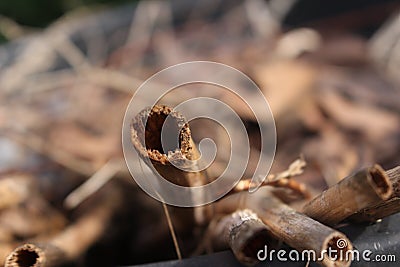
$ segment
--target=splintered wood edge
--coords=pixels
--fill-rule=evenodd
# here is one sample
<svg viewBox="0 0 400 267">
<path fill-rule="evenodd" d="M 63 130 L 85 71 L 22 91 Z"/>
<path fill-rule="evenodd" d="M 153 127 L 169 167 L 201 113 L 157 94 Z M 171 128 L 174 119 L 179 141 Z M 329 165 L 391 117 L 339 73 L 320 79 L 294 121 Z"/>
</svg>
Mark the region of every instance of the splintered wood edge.
<svg viewBox="0 0 400 267">
<path fill-rule="evenodd" d="M 5 267 L 35 267 L 44 266 L 45 260 L 45 252 L 40 248 L 33 244 L 25 244 L 17 248 L 8 256 L 6 260 Z"/>
<path fill-rule="evenodd" d="M 383 200 L 387 200 L 393 193 L 393 187 L 388 175 L 381 166 L 380 166 L 376 164 L 375 165 L 369 168 L 368 169 L 368 181 L 378 196 Z"/>
<path fill-rule="evenodd" d="M 386 171 L 386 173 L 388 176 L 392 184 L 393 188 L 393 192 L 392 197 L 400 197 L 400 166 L 398 166 L 394 168 Z"/>
<path fill-rule="evenodd" d="M 152 107 L 148 107 L 143 110 L 132 119 L 131 126 L 131 142 L 142 158 L 149 158 L 154 161 L 158 162 L 162 164 L 166 164 L 169 162 L 168 157 L 175 157 L 179 158 L 182 155 L 188 159 L 192 159 L 193 145 L 190 128 L 184 117 L 179 113 L 164 105 L 156 105 Z M 180 147 L 173 151 L 168 151 L 169 155 L 161 152 L 155 149 L 147 149 L 145 143 L 145 135 L 146 123 L 149 123 L 149 118 L 152 116 L 158 116 L 161 115 L 170 115 L 175 119 L 180 130 L 179 143 Z"/>
<path fill-rule="evenodd" d="M 336 231 L 327 236 L 324 242 L 323 241 L 323 246 L 321 251 L 329 252 L 330 251 L 337 251 L 337 258 L 339 259 L 334 260 L 330 259 L 326 253 L 323 261 L 325 266 L 340 267 L 346 267 L 350 266 L 352 261 L 351 257 L 352 253 L 346 253 L 349 251 L 353 250 L 353 246 L 351 242 L 345 235 L 341 233 Z"/>
<path fill-rule="evenodd" d="M 235 255 L 239 261 L 247 265 L 253 265 L 258 262 L 257 256 L 257 252 L 267 244 L 270 246 L 273 242 L 271 235 L 267 226 L 261 220 L 256 213 L 248 209 L 243 210 L 238 210 L 231 215 L 229 230 L 228 242 Z"/>
</svg>

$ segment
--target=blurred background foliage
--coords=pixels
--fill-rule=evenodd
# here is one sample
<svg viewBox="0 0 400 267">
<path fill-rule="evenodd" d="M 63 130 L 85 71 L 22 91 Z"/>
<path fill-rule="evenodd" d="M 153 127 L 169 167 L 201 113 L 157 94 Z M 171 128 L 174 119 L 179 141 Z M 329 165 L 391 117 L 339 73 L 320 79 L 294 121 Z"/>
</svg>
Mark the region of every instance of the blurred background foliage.
<svg viewBox="0 0 400 267">
<path fill-rule="evenodd" d="M 0 16 L 8 18 L 21 25 L 36 28 L 41 28 L 45 27 L 58 18 L 67 12 L 80 7 L 91 7 L 100 5 L 113 6 L 128 2 L 135 2 L 135 0 L 0 0 Z M 0 33 L 0 43 L 7 41 L 6 37 Z"/>
</svg>

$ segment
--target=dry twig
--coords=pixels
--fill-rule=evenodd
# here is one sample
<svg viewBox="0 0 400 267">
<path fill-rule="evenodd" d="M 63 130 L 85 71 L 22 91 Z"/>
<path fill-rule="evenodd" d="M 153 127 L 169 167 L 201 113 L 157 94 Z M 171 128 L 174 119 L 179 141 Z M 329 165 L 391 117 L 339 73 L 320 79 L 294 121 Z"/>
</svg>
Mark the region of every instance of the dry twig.
<svg viewBox="0 0 400 267">
<path fill-rule="evenodd" d="M 107 192 L 100 196 L 98 196 L 96 205 L 89 210 L 70 226 L 47 242 L 37 244 L 29 243 L 15 249 L 7 258 L 5 267 L 24 267 L 28 266 L 35 267 L 46 267 L 57 266 L 75 259 L 82 254 L 96 241 L 103 235 L 113 215 L 122 203 L 120 192 L 109 185 Z"/>
<path fill-rule="evenodd" d="M 360 222 L 368 221 L 369 222 L 374 222 L 378 220 L 393 214 L 400 212 L 400 166 L 386 171 L 387 175 L 388 176 L 393 188 L 393 192 L 389 199 L 382 201 L 375 205 L 370 206 L 358 212 L 349 218 L 349 220 Z"/>
<path fill-rule="evenodd" d="M 372 206 L 390 197 L 392 193 L 392 186 L 384 170 L 378 165 L 374 165 L 374 166 L 360 171 L 344 179 L 334 186 L 323 192 L 308 203 L 303 208 L 303 212 L 307 215 L 323 223 L 330 225 L 334 225 L 342 221 L 357 212 L 367 207 Z"/>
<path fill-rule="evenodd" d="M 179 114 L 168 107 L 157 105 L 150 109 L 146 109 L 141 112 L 132 120 L 131 131 L 131 139 L 135 148 L 148 165 L 149 160 L 159 174 L 166 179 L 178 185 L 185 186 L 198 186 L 206 184 L 209 180 L 207 174 L 204 170 L 191 172 L 182 170 L 174 166 L 170 161 L 179 162 L 185 164 L 189 161 L 199 159 L 199 153 L 192 139 L 189 127 L 184 118 Z M 182 213 L 179 221 L 180 227 L 187 228 L 194 224 L 201 224 L 208 220 L 210 215 L 209 205 L 204 207 L 197 207 L 192 211 L 192 215 L 188 215 L 188 209 L 179 209 Z M 161 134 L 163 127 L 171 132 L 174 139 L 179 132 L 179 142 L 178 147 L 170 148 L 170 151 L 164 151 L 161 140 Z M 164 126 L 167 117 L 171 118 L 168 125 Z M 194 171 L 197 166 L 192 166 Z M 201 198 L 204 196 L 192 196 Z"/>
<path fill-rule="evenodd" d="M 269 174 L 260 186 L 268 186 L 283 187 L 288 188 L 302 195 L 306 199 L 310 199 L 311 195 L 305 185 L 297 182 L 291 179 L 293 177 L 302 174 L 306 163 L 303 158 L 299 158 L 290 165 L 288 169 L 278 174 Z M 249 190 L 252 186 L 251 179 L 246 179 L 238 182 L 238 184 L 228 193 L 231 194 Z"/>
<path fill-rule="evenodd" d="M 257 256 L 257 252 L 267 244 L 270 248 L 275 247 L 277 242 L 271 235 L 266 225 L 261 220 L 256 213 L 248 209 L 238 210 L 231 214 L 221 218 L 211 231 L 213 232 L 212 235 L 214 246 L 225 248 L 229 246 L 238 260 L 242 263 L 248 265 L 252 265 L 258 262 Z"/>
<path fill-rule="evenodd" d="M 348 238 L 343 234 L 301 213 L 297 212 L 292 208 L 285 204 L 275 196 L 273 190 L 267 187 L 257 189 L 259 190 L 250 194 L 246 192 L 235 194 L 227 197 L 214 204 L 216 213 L 232 213 L 237 210 L 246 209 L 252 210 L 263 222 L 267 227 L 271 235 L 276 239 L 284 242 L 300 252 L 304 250 L 311 250 L 315 252 L 317 257 L 323 255 L 323 251 L 330 251 L 345 254 L 347 251 L 352 249 L 352 245 Z M 328 257 L 328 255 L 325 255 L 321 263 L 325 266 L 349 266 L 350 262 L 345 259 L 336 261 Z M 346 246 L 338 248 L 336 243 L 343 239 Z"/>
<path fill-rule="evenodd" d="M 290 207 L 284 204 L 270 193 L 267 188 L 261 188 L 256 193 L 248 195 L 246 205 L 249 209 L 253 209 L 268 227 L 273 235 L 287 244 L 299 251 L 308 250 L 314 251 L 318 256 L 323 255 L 323 251 L 335 250 L 338 254 L 343 253 L 345 256 L 345 252 L 352 249 L 352 245 L 348 238 L 343 234 L 312 219 L 303 214 L 297 212 Z M 325 266 L 350 266 L 351 262 L 347 259 L 339 257 L 335 260 L 330 258 L 325 254 L 321 263 Z M 346 245 L 342 247 L 338 246 L 339 240 L 343 240 Z"/>
</svg>

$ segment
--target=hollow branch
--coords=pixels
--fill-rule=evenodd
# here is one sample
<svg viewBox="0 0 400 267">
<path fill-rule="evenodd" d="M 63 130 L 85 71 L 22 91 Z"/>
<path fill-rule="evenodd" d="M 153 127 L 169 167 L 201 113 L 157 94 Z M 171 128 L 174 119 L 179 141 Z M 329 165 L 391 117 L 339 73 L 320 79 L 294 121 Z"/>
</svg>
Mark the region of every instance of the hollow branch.
<svg viewBox="0 0 400 267">
<path fill-rule="evenodd" d="M 343 234 L 301 213 L 297 212 L 292 208 L 285 204 L 274 195 L 272 189 L 267 187 L 257 189 L 259 190 L 251 194 L 244 192 L 232 195 L 215 203 L 215 209 L 217 213 L 228 213 L 233 212 L 238 209 L 249 209 L 256 213 L 267 227 L 273 237 L 284 242 L 299 251 L 310 250 L 314 252 L 316 257 L 324 256 L 321 262 L 324 266 L 349 266 L 350 262 L 345 259 L 337 261 L 331 260 L 327 254 L 323 255 L 323 251 L 336 250 L 344 255 L 347 251 L 352 249 L 352 245 L 348 238 Z M 338 248 L 337 243 L 343 239 L 346 246 Z"/>
<path fill-rule="evenodd" d="M 131 128 L 131 140 L 138 153 L 147 164 L 152 164 L 151 169 L 167 180 L 177 185 L 191 187 L 199 186 L 207 184 L 209 180 L 206 171 L 195 171 L 196 166 L 192 166 L 194 171 L 186 171 L 176 167 L 170 161 L 186 163 L 189 160 L 197 160 L 200 156 L 199 152 L 191 136 L 191 132 L 188 124 L 182 115 L 174 111 L 170 107 L 159 105 L 155 105 L 154 107 L 145 109 L 138 114 L 132 121 Z M 191 208 L 174 208 L 174 212 L 179 219 L 174 223 L 178 223 L 177 228 L 182 228 L 189 229 L 195 224 L 204 224 L 210 217 L 210 206 Z M 163 148 L 161 137 L 163 129 L 170 131 L 173 138 L 177 138 L 176 134 L 179 134 L 179 142 L 176 147 Z M 202 198 L 201 194 L 200 196 L 193 196 L 193 198 Z"/>
<path fill-rule="evenodd" d="M 392 185 L 393 189 L 393 193 L 388 200 L 382 201 L 376 204 L 366 208 L 358 212 L 349 218 L 349 220 L 357 222 L 373 222 L 379 219 L 389 216 L 398 212 L 400 212 L 400 166 L 386 171 L 386 173 Z"/>
<path fill-rule="evenodd" d="M 374 165 L 374 166 L 364 169 L 344 179 L 335 185 L 326 190 L 312 200 L 303 207 L 303 212 L 310 217 L 328 225 L 334 225 L 340 222 L 363 209 L 381 203 L 382 200 L 386 200 L 391 196 L 393 191 L 391 183 L 385 171 L 378 165 Z"/>
<path fill-rule="evenodd" d="M 113 187 L 109 186 L 107 192 L 97 197 L 96 206 L 91 208 L 74 223 L 46 243 L 31 243 L 23 245 L 17 248 L 7 257 L 5 267 L 51 267 L 60 265 L 73 260 L 82 254 L 96 241 L 102 236 L 118 206 L 122 203 L 120 192 Z"/>
<path fill-rule="evenodd" d="M 65 256 L 63 252 L 58 248 L 52 245 L 46 245 L 24 244 L 13 251 L 7 258 L 5 266 L 10 267 L 36 267 L 47 266 L 45 267 L 54 266 L 59 266 L 65 262 Z"/>
<path fill-rule="evenodd" d="M 247 201 L 245 205 L 248 209 L 253 209 L 266 225 L 274 236 L 299 251 L 311 251 L 315 252 L 317 258 L 323 255 L 323 259 L 320 263 L 326 266 L 350 266 L 351 262 L 344 257 L 338 255 L 345 255 L 346 251 L 351 250 L 352 245 L 349 239 L 342 233 L 322 224 L 303 214 L 296 211 L 282 202 L 271 194 L 268 188 L 261 188 L 256 193 L 248 194 Z M 323 252 L 329 251 L 333 252 L 332 256 L 338 259 L 331 258 Z M 342 242 L 339 247 L 338 242 Z"/>
<path fill-rule="evenodd" d="M 182 170 L 174 166 L 170 161 L 172 158 L 184 161 L 187 159 L 192 160 L 198 159 L 200 155 L 192 139 L 190 129 L 182 115 L 174 111 L 170 108 L 166 106 L 159 106 L 157 105 L 152 108 L 148 108 L 139 113 L 132 121 L 131 130 L 131 140 L 135 148 L 143 159 L 150 159 L 157 172 L 170 182 L 183 186 L 196 186 L 206 184 L 208 179 L 205 171 L 195 172 L 190 172 Z M 163 126 L 165 130 L 171 129 L 171 134 L 179 133 L 179 142 L 178 147 L 163 148 L 161 137 Z M 173 119 L 166 122 L 168 115 Z M 170 149 L 165 152 L 164 149 Z"/>
<path fill-rule="evenodd" d="M 398 166 L 394 168 L 386 171 L 387 174 L 392 184 L 393 190 L 393 194 L 392 192 L 391 198 L 396 197 L 400 197 L 400 166 Z"/>
<path fill-rule="evenodd" d="M 277 240 L 272 237 L 267 227 L 254 212 L 248 209 L 244 209 L 225 216 L 219 220 L 215 227 L 212 228 L 212 237 L 214 245 L 219 248 L 225 248 L 229 246 L 238 260 L 242 263 L 248 265 L 252 265 L 258 262 L 257 256 L 257 252 L 267 244 L 271 247 L 276 247 L 278 242 Z"/>
</svg>

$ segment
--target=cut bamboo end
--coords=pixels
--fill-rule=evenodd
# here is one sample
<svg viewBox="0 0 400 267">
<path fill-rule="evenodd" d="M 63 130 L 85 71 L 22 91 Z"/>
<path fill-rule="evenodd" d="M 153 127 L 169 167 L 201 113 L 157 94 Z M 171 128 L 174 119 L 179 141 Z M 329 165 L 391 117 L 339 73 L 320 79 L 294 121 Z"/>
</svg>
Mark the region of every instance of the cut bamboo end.
<svg viewBox="0 0 400 267">
<path fill-rule="evenodd" d="M 164 105 L 155 105 L 155 106 L 144 109 L 132 119 L 131 128 L 131 141 L 135 149 L 148 166 L 152 169 L 153 173 L 176 185 L 188 187 L 195 187 L 207 184 L 209 180 L 206 170 L 199 170 L 196 160 L 200 158 L 200 154 L 192 138 L 189 125 L 183 116 L 169 107 Z M 176 217 L 187 217 L 187 219 L 178 219 L 186 222 L 181 227 L 189 229 L 193 222 L 189 217 L 194 217 L 197 224 L 202 224 L 209 221 L 212 211 L 209 206 L 193 209 L 181 209 L 180 214 Z M 199 200 L 204 199 L 206 192 L 193 196 L 193 199 Z M 161 138 L 168 138 L 164 145 Z"/>
<path fill-rule="evenodd" d="M 393 189 L 393 193 L 391 197 L 400 197 L 400 166 L 398 166 L 394 168 L 389 170 L 386 172 L 392 184 Z"/>
<path fill-rule="evenodd" d="M 346 257 L 346 252 L 353 249 L 351 242 L 344 234 L 321 223 L 303 214 L 298 212 L 278 199 L 265 188 L 261 188 L 254 194 L 250 194 L 247 198 L 246 207 L 255 211 L 272 234 L 275 237 L 300 252 L 306 251 L 312 260 L 316 260 L 326 267 L 346 267 L 351 265 L 351 258 Z"/>
<path fill-rule="evenodd" d="M 200 171 L 196 172 L 196 167 L 192 161 L 198 159 L 200 154 L 192 139 L 191 132 L 188 124 L 183 116 L 169 107 L 161 105 L 155 105 L 154 107 L 145 109 L 133 118 L 131 126 L 131 141 L 139 155 L 144 159 L 147 164 L 151 163 L 157 173 L 170 182 L 182 186 L 200 186 L 206 184 L 208 179 L 205 171 Z M 162 133 L 167 140 L 164 148 L 162 142 Z M 184 169 L 191 169 L 191 172 Z"/>
<path fill-rule="evenodd" d="M 183 116 L 177 112 L 173 111 L 170 107 L 162 105 L 156 105 L 151 108 L 147 108 L 140 112 L 137 116 L 133 118 L 131 126 L 131 140 L 137 151 L 141 152 L 141 156 L 166 165 L 169 161 L 167 157 L 176 154 L 175 157 L 183 156 L 188 159 L 196 159 L 198 155 L 193 143 L 189 126 Z M 176 138 L 176 134 L 179 134 L 179 142 L 178 146 L 163 147 L 161 140 L 162 140 L 162 130 L 167 131 L 166 137 L 170 134 L 171 138 Z M 173 142 L 165 142 L 174 144 L 173 140 L 169 140 Z M 168 116 L 170 119 L 166 120 Z"/>
<path fill-rule="evenodd" d="M 312 200 L 303 207 L 303 212 L 307 215 L 323 223 L 330 225 L 334 225 L 340 222 L 361 210 L 379 203 L 383 200 L 389 199 L 393 192 L 392 184 L 384 170 L 379 165 L 375 165 L 371 167 L 360 171 L 344 179 L 337 184 L 326 190 Z"/>
<path fill-rule="evenodd" d="M 334 232 L 326 237 L 325 241 L 322 245 L 322 251 L 333 251 L 337 252 L 332 255 L 333 259 L 326 255 L 322 261 L 325 266 L 334 267 L 345 267 L 350 266 L 352 261 L 351 257 L 352 253 L 348 253 L 353 250 L 352 244 L 347 237 L 339 232 Z"/>
<path fill-rule="evenodd" d="M 389 170 L 386 173 L 392 185 L 393 191 L 391 195 L 388 200 L 383 200 L 379 203 L 368 207 L 358 212 L 349 218 L 349 220 L 357 222 L 374 222 L 378 220 L 396 213 L 400 212 L 400 166 L 399 166 Z"/>
<path fill-rule="evenodd" d="M 241 261 L 248 264 L 252 264 L 258 262 L 257 257 L 257 252 L 265 246 L 268 242 L 269 244 L 270 234 L 266 226 L 260 221 L 249 221 L 244 223 L 243 227 L 248 228 L 248 232 L 239 230 L 236 234 L 232 233 L 231 242 L 230 240 L 231 245 L 239 259 L 244 259 Z M 242 244 L 238 243 L 236 248 L 233 243 L 236 237 L 239 241 L 240 239 L 244 240 Z M 244 236 L 244 238 L 241 237 Z"/>
<path fill-rule="evenodd" d="M 45 252 L 40 248 L 35 245 L 31 244 L 26 244 L 17 248 L 10 254 L 6 260 L 5 267 L 35 267 L 44 266 L 46 255 L 45 257 Z"/>
<path fill-rule="evenodd" d="M 25 244 L 12 251 L 7 257 L 5 267 L 54 267 L 67 263 L 76 259 L 88 250 L 88 248 L 103 236 L 118 207 L 123 204 L 122 201 L 120 188 L 111 184 L 108 188 L 101 193 L 97 194 L 96 198 L 92 200 L 95 205 L 83 215 L 78 218 L 76 222 L 70 225 L 56 235 L 52 237 L 45 243 Z"/>
<path fill-rule="evenodd" d="M 222 242 L 228 244 L 237 259 L 242 263 L 249 266 L 256 264 L 259 260 L 257 258 L 257 254 L 259 250 L 263 249 L 265 245 L 272 247 L 277 247 L 278 241 L 274 238 L 273 238 L 267 227 L 255 213 L 248 209 L 238 210 L 231 214 L 226 216 L 220 220 L 215 228 L 214 238 L 217 243 L 222 241 L 218 239 L 223 238 Z"/>
<path fill-rule="evenodd" d="M 68 261 L 64 253 L 60 249 L 53 245 L 47 244 L 30 244 L 28 243 L 16 248 L 6 259 L 5 267 L 52 267 L 59 266 Z"/>
<path fill-rule="evenodd" d="M 393 192 L 393 188 L 388 175 L 381 166 L 377 165 L 372 166 L 365 171 L 364 171 L 369 182 L 371 186 L 379 197 L 383 200 L 387 199 L 391 196 Z"/>
</svg>

